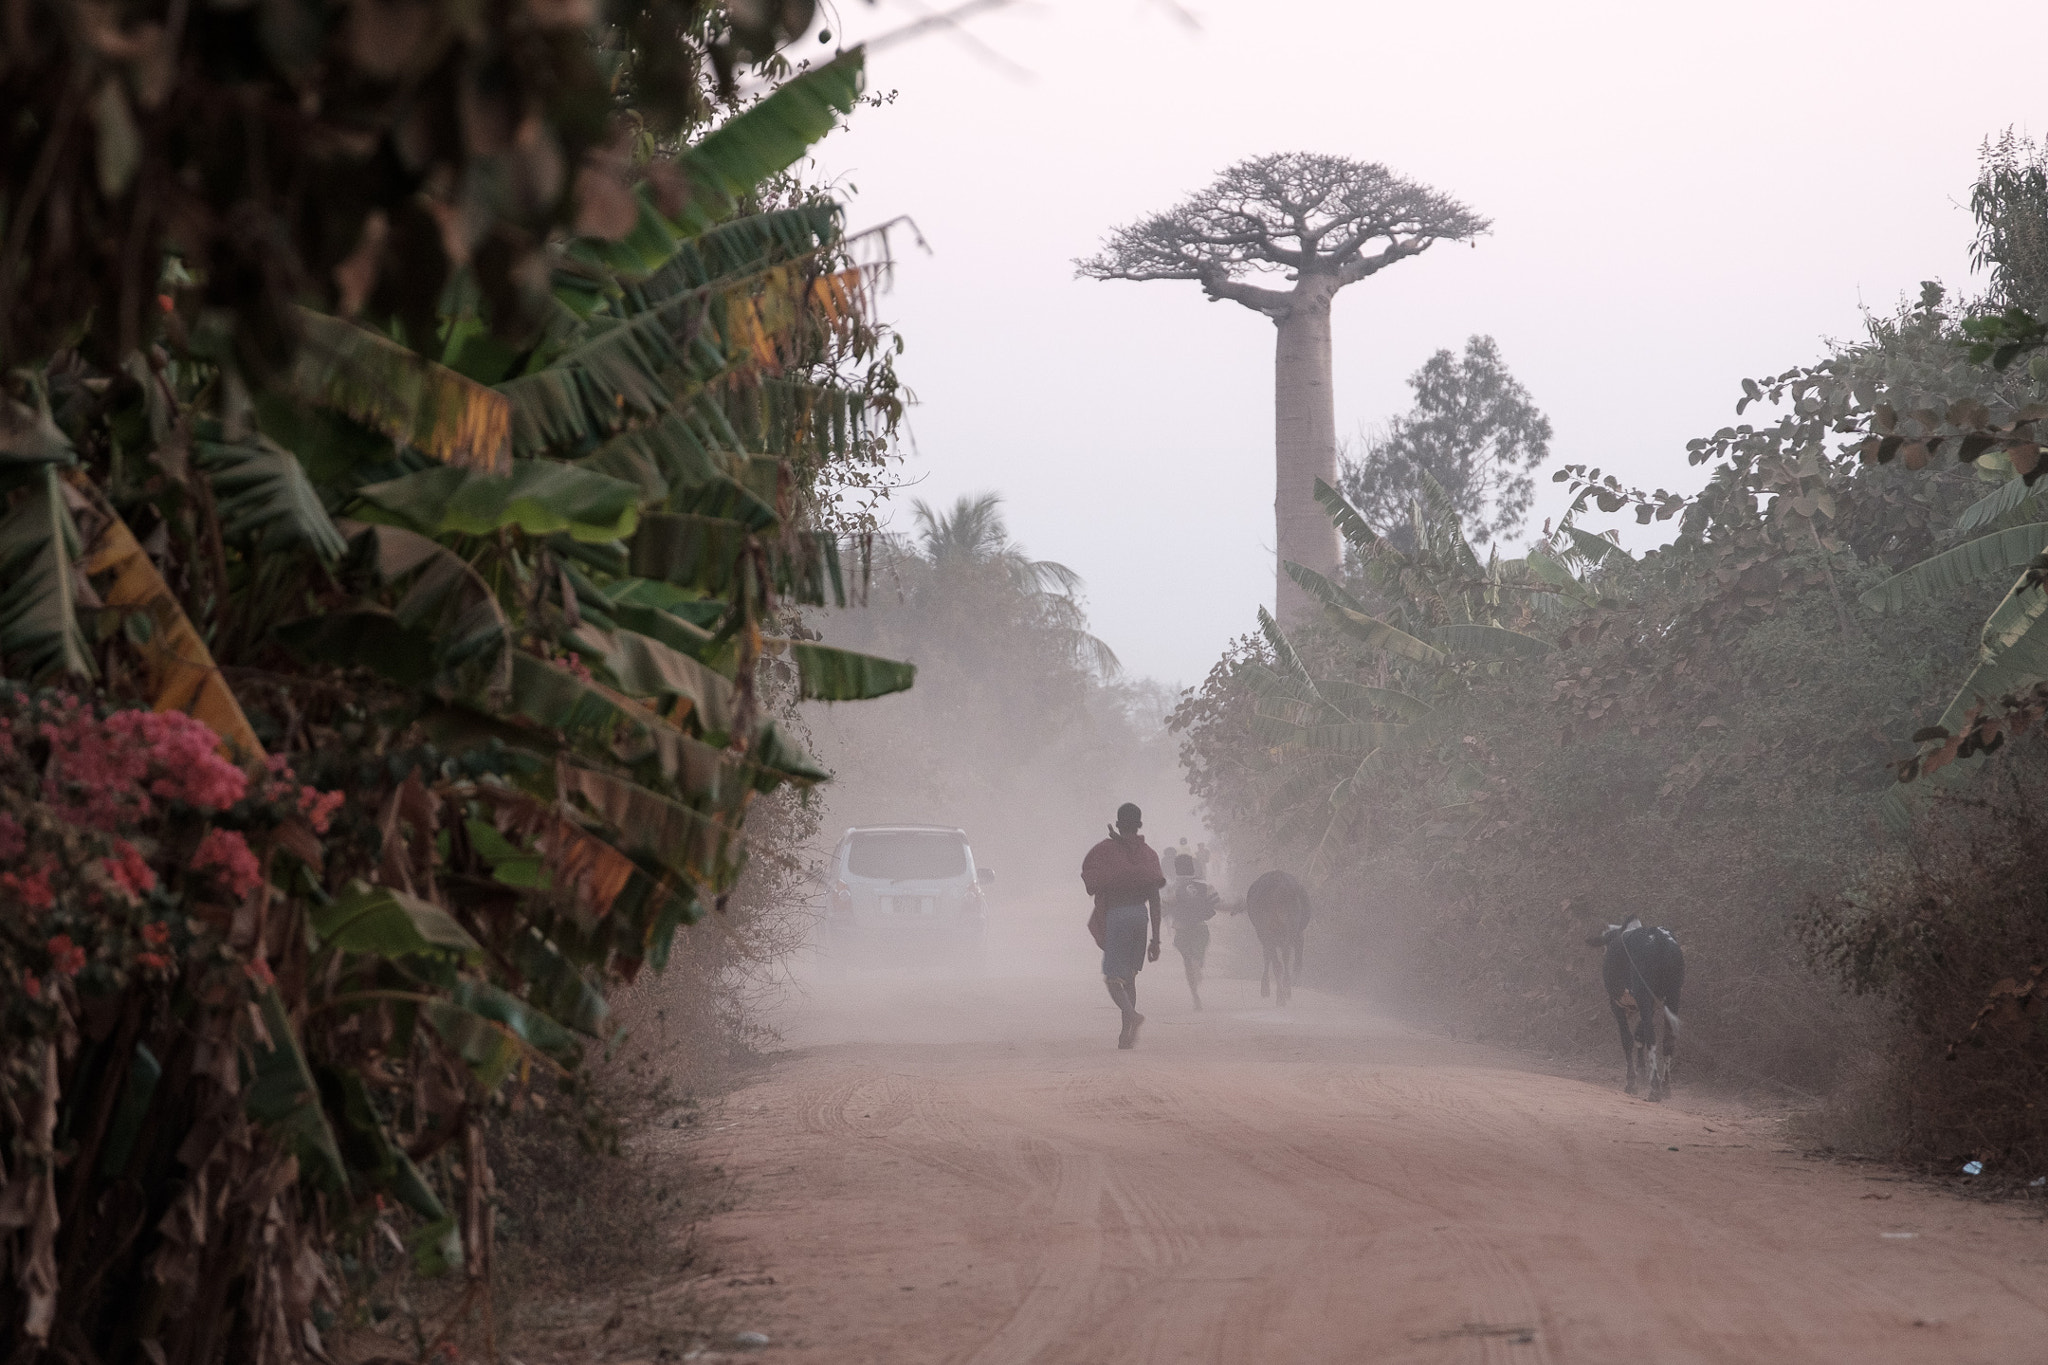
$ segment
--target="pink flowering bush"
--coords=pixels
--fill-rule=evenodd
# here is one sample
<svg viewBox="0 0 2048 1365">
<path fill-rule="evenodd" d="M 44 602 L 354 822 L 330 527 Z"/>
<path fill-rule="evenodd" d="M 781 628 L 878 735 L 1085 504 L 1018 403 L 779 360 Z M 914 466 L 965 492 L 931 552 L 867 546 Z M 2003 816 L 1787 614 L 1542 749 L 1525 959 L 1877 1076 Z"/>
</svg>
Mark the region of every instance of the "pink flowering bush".
<svg viewBox="0 0 2048 1365">
<path fill-rule="evenodd" d="M 33 693 L 0 685 L 0 1016 L 16 1036 L 38 1029 L 38 1012 L 57 1008 L 67 992 L 115 992 L 132 980 L 167 980 L 183 967 L 231 981 L 257 980 L 264 945 L 234 939 L 237 908 L 265 881 L 273 831 L 291 820 L 323 833 L 346 796 L 303 785 L 280 757 L 253 776 L 220 755 L 216 733 L 188 715 L 131 709 L 102 712 L 65 693 Z"/>
</svg>

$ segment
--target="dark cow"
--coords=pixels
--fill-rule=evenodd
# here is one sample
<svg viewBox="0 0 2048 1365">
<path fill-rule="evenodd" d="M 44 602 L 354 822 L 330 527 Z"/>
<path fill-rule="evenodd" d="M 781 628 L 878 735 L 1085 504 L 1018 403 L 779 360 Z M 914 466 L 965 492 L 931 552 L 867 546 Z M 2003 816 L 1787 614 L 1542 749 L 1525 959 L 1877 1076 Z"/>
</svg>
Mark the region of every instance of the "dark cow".
<svg viewBox="0 0 2048 1365">
<path fill-rule="evenodd" d="M 1263 948 L 1264 958 L 1261 986 L 1261 995 L 1274 994 L 1279 1005 L 1289 1004 L 1293 985 L 1301 973 L 1305 929 L 1312 915 L 1308 894 L 1298 881 L 1287 872 L 1276 870 L 1264 874 L 1252 882 L 1245 894 L 1245 911 Z"/>
<path fill-rule="evenodd" d="M 1625 1093 L 1636 1094 L 1639 1057 L 1651 1102 L 1668 1097 L 1670 1069 L 1680 1030 L 1679 1011 L 1685 971 L 1682 950 L 1669 929 L 1645 927 L 1639 917 L 1631 916 L 1621 925 L 1610 925 L 1587 940 L 1589 945 L 1603 947 L 1602 977 L 1611 1011 L 1618 1027 L 1627 1071 Z"/>
</svg>

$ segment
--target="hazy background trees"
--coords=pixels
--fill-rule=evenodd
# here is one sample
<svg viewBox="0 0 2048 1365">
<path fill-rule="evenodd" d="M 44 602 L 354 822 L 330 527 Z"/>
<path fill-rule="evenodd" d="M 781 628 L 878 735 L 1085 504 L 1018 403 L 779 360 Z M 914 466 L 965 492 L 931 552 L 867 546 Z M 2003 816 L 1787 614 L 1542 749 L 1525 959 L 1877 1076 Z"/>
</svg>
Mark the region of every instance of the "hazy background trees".
<svg viewBox="0 0 2048 1365">
<path fill-rule="evenodd" d="M 1474 544 L 1512 540 L 1523 530 L 1534 495 L 1533 473 L 1549 458 L 1552 427 L 1522 384 L 1512 376 L 1492 336 L 1472 336 L 1460 354 L 1444 348 L 1436 352 L 1407 380 L 1415 398 L 1413 409 L 1361 434 L 1360 442 L 1341 452 L 1337 484 L 1354 507 L 1405 550 L 1415 544 L 1409 509 L 1422 492 L 1425 476 L 1436 483 Z"/>
<path fill-rule="evenodd" d="M 819 833 L 827 846 L 848 825 L 913 821 L 962 826 L 1005 894 L 1023 885 L 1078 893 L 1078 860 L 1123 800 L 1145 807 L 1149 836 L 1199 835 L 1162 721 L 1173 700 L 1169 688 L 1123 677 L 1111 650 L 1088 631 L 1079 578 L 1062 565 L 1036 560 L 1008 533 L 998 494 L 988 493 L 941 508 L 913 503 L 914 533 L 875 539 L 866 606 L 828 614 L 819 624 L 827 641 L 862 650 L 887 649 L 919 667 L 912 691 L 858 707 L 820 706 L 806 709 L 816 751 L 835 776 Z"/>
<path fill-rule="evenodd" d="M 2020 361 L 2042 341 L 2031 317 L 2003 318 L 1992 346 L 1977 315 L 2031 297 L 2031 245 L 2048 226 L 2036 152 L 2010 139 L 1988 146 L 1974 207 L 1991 293 L 1957 300 L 1933 282 L 1811 365 L 1740 383 L 1736 421 L 1687 445 L 1709 481 L 1693 498 L 1632 489 L 1599 470 L 1567 465 L 1574 510 L 1518 558 L 1480 563 L 1447 528 L 1449 497 L 1425 486 L 1421 544 L 1401 547 L 1389 454 L 1347 481 L 1375 511 L 1334 509 L 1354 550 L 1317 623 L 1243 638 L 1175 714 L 1187 772 L 1233 850 L 1255 847 L 1314 870 L 1329 911 L 1319 922 L 1326 974 L 1505 1040 L 1582 1050 L 1606 1047 L 1583 930 L 1633 912 L 1673 927 L 1689 951 L 1686 1071 L 1822 1096 L 1814 1140 L 1917 1160 L 1968 1151 L 2029 1173 L 2048 1160 L 2048 1043 L 2037 1024 L 2048 981 L 2019 966 L 2048 958 L 2048 928 L 2017 908 L 2048 893 L 2037 856 L 2043 743 L 2025 720 L 1986 730 L 1973 709 L 2046 676 L 2041 434 L 2048 377 Z M 1634 556 L 1590 530 L 1599 515 L 1674 526 L 1668 545 Z M 1462 600 L 1529 645 L 1474 651 L 1483 638 L 1432 627 Z M 1417 382 L 1417 414 L 1484 410 L 1428 396 Z M 1420 373 L 1455 382 L 1463 368 L 1442 352 Z M 1387 448 L 1430 422 L 1410 417 L 1392 425 Z"/>
</svg>

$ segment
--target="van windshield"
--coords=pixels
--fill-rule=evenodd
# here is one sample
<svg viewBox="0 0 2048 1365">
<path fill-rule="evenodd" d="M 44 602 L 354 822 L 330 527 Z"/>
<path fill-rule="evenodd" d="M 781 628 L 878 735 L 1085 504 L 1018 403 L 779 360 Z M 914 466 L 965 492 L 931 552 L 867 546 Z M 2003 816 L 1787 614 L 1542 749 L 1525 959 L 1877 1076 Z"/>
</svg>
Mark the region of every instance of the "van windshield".
<svg viewBox="0 0 2048 1365">
<path fill-rule="evenodd" d="M 929 832 L 880 832 L 853 834 L 847 864 L 851 874 L 874 879 L 899 880 L 948 878 L 970 874 L 965 842 L 959 833 L 935 831 Z"/>
</svg>

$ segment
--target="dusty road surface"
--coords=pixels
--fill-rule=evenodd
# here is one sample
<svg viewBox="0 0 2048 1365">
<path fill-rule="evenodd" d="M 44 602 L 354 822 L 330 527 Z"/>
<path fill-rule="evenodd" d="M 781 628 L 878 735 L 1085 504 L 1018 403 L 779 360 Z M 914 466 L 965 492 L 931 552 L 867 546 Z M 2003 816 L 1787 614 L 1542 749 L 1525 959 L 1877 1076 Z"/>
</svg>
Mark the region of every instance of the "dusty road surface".
<svg viewBox="0 0 2048 1365">
<path fill-rule="evenodd" d="M 773 1277 L 773 1288 L 746 1289 L 745 1317 L 773 1340 L 761 1359 L 842 1363 L 1403 1362 L 2023 1362 L 2048 1360 L 2048 1227 L 2023 1208 L 1966 1202 L 1862 1168 L 1811 1162 L 1787 1150 L 1773 1119 L 1679 1090 L 1657 1107 L 1605 1086 L 1521 1070 L 1509 1055 L 1412 1032 L 1345 1001 L 1305 991 L 1286 1012 L 1262 1006 L 1255 981 L 1213 981 L 1208 1012 L 1192 1013 L 1172 955 L 1141 978 L 1147 1023 L 1138 1051 L 1114 1051 L 1115 1017 L 1083 944 L 1053 973 L 930 980 L 880 972 L 812 983 L 781 1017 L 790 1050 L 731 1101 L 701 1150 L 737 1176 L 737 1206 L 711 1223 L 711 1247 L 735 1278 Z"/>
</svg>

